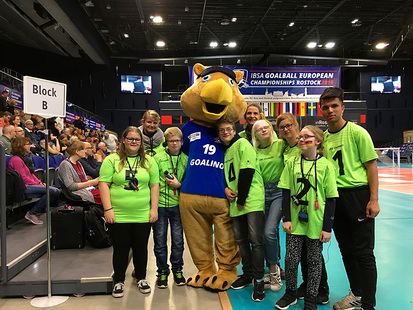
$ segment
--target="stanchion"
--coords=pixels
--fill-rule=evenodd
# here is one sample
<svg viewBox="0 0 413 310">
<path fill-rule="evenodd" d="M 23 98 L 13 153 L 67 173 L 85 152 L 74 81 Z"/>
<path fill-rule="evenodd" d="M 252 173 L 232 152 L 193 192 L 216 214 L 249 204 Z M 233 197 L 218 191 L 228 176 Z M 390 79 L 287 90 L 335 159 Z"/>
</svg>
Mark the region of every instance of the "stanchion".
<svg viewBox="0 0 413 310">
<path fill-rule="evenodd" d="M 48 149 L 49 145 L 49 131 L 47 125 L 47 119 L 45 119 L 45 128 L 44 132 L 46 137 L 45 136 L 46 164 L 46 203 L 47 225 L 47 267 L 48 289 L 48 296 L 44 297 L 38 297 L 31 300 L 31 305 L 35 307 L 49 307 L 58 305 L 65 302 L 69 297 L 67 296 L 52 296 L 51 293 L 51 242 L 50 238 L 51 234 L 51 219 L 50 204 L 49 171 L 49 153 Z"/>
</svg>

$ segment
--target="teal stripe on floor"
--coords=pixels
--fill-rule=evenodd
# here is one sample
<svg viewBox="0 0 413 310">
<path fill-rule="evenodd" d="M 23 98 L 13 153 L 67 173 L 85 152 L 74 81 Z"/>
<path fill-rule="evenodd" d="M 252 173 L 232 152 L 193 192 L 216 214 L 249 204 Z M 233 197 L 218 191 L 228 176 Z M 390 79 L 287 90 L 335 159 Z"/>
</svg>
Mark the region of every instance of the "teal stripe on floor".
<svg viewBox="0 0 413 310">
<path fill-rule="evenodd" d="M 375 252 L 378 269 L 377 305 L 375 310 L 406 310 L 413 309 L 413 195 L 384 190 L 379 190 L 379 201 L 381 212 L 376 222 L 376 243 Z M 349 286 L 335 237 L 333 236 L 332 240 L 324 246 L 323 252 L 326 264 L 330 289 L 330 303 L 323 306 L 318 306 L 319 310 L 333 309 L 333 303 L 348 294 Z M 234 310 L 253 309 L 275 309 L 274 305 L 283 295 L 285 291 L 285 284 L 279 293 L 266 290 L 266 299 L 261 302 L 255 302 L 251 300 L 252 286 L 239 290 L 228 290 L 228 294 Z M 301 310 L 304 306 L 304 301 L 300 301 L 295 305 L 288 308 L 292 310 Z M 281 233 L 282 258 L 285 254 L 285 233 Z M 298 283 L 301 283 L 301 272 L 299 271 Z M 238 273 L 242 273 L 241 266 L 238 266 Z M 284 266 L 283 259 L 280 264 Z"/>
</svg>

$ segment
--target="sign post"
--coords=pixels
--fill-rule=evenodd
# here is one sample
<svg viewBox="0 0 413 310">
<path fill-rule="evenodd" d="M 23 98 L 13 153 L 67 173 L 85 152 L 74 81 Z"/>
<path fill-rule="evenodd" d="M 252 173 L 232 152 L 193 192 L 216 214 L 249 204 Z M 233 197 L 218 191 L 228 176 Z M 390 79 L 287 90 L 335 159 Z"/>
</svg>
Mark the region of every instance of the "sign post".
<svg viewBox="0 0 413 310">
<path fill-rule="evenodd" d="M 27 76 L 24 76 L 23 83 L 24 112 L 27 114 L 36 114 L 46 118 L 55 117 L 65 117 L 66 111 L 66 84 L 46 80 Z M 43 297 L 35 298 L 31 301 L 31 305 L 35 307 L 51 307 L 65 302 L 68 298 L 68 296 L 51 296 L 51 246 L 50 242 L 51 230 L 50 199 L 50 191 L 49 186 L 50 182 L 49 177 L 49 154 L 48 150 L 49 140 L 49 133 L 46 120 L 45 126 L 46 174 L 46 203 L 47 225 L 47 261 L 48 283 L 48 297 Z"/>
</svg>

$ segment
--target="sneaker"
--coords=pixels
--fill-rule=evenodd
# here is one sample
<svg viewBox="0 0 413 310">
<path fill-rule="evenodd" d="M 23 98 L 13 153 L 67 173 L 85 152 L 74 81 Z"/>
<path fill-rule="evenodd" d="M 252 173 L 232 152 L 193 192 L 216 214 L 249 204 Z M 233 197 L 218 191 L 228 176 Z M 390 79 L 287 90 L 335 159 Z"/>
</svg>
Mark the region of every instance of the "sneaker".
<svg viewBox="0 0 413 310">
<path fill-rule="evenodd" d="M 281 267 L 279 263 L 276 265 L 279 267 L 280 271 L 280 276 L 282 280 L 285 280 L 285 272 Z"/>
<path fill-rule="evenodd" d="M 27 212 L 25 216 L 25 220 L 26 219 L 32 223 L 38 225 L 39 225 L 43 224 L 43 220 L 42 222 L 37 215 L 33 215 L 28 212 Z"/>
<path fill-rule="evenodd" d="M 138 281 L 137 284 L 138 287 L 140 292 L 143 294 L 147 294 L 151 292 L 151 289 L 147 281 L 148 280 L 142 279 Z"/>
<path fill-rule="evenodd" d="M 119 282 L 117 283 L 116 283 L 112 291 L 112 296 L 116 298 L 119 298 L 124 296 L 124 284 L 123 282 Z"/>
<path fill-rule="evenodd" d="M 301 282 L 303 283 L 298 287 L 297 292 L 297 298 L 301 300 L 306 296 L 306 286 L 305 282 Z"/>
<path fill-rule="evenodd" d="M 286 291 L 284 295 L 281 299 L 276 302 L 275 307 L 275 308 L 283 310 L 288 309 L 290 305 L 293 305 L 297 303 L 296 292 L 288 289 L 286 289 Z"/>
<path fill-rule="evenodd" d="M 266 274 L 264 279 L 265 287 L 265 288 L 269 288 L 274 292 L 278 292 L 281 288 L 283 284 L 281 280 L 281 278 L 279 274 L 279 268 L 277 265 L 276 270 L 277 270 L 276 273 L 270 273 Z"/>
<path fill-rule="evenodd" d="M 259 282 L 254 279 L 253 282 L 253 287 L 254 285 L 252 296 L 252 300 L 258 302 L 260 302 L 264 300 L 265 299 L 264 282 L 263 280 Z"/>
<path fill-rule="evenodd" d="M 325 286 L 321 287 L 320 285 L 319 290 L 316 300 L 317 300 L 317 304 L 321 305 L 325 305 L 325 304 L 329 303 L 329 290 L 328 286 Z"/>
<path fill-rule="evenodd" d="M 237 289 L 241 289 L 247 286 L 252 285 L 252 277 L 248 277 L 243 274 L 231 285 L 231 288 L 237 290 Z"/>
<path fill-rule="evenodd" d="M 344 310 L 357 309 L 361 309 L 361 297 L 359 297 L 355 296 L 349 289 L 349 294 L 346 296 L 341 300 L 335 303 L 333 307 L 336 310 Z"/>
<path fill-rule="evenodd" d="M 182 273 L 182 269 L 180 268 L 175 271 L 173 271 L 173 273 L 175 285 L 180 286 L 182 286 L 186 284 L 186 280 L 183 275 Z"/>
<path fill-rule="evenodd" d="M 168 286 L 168 277 L 169 273 L 167 271 L 163 270 L 159 271 L 158 271 L 156 283 L 156 286 L 161 289 L 166 289 Z"/>
</svg>

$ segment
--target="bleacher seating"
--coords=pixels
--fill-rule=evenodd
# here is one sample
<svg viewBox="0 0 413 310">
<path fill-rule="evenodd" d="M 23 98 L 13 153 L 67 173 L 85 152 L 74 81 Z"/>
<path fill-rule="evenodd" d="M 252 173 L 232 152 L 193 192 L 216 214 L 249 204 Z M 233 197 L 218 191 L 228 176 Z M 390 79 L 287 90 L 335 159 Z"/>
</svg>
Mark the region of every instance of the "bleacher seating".
<svg viewBox="0 0 413 310">
<path fill-rule="evenodd" d="M 43 182 L 44 181 L 46 166 L 43 158 L 37 155 L 33 155 L 32 158 L 35 169 L 34 173 L 37 178 Z"/>
</svg>

